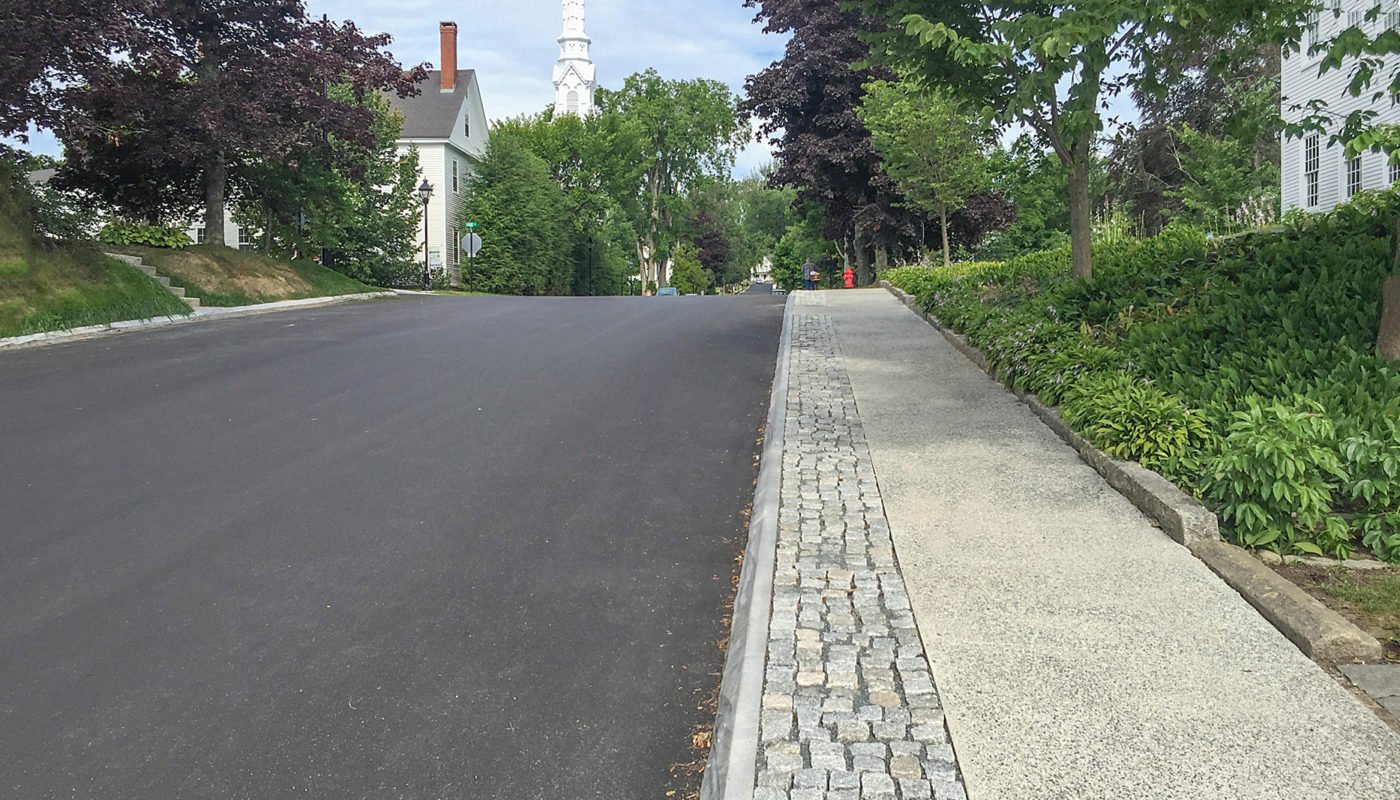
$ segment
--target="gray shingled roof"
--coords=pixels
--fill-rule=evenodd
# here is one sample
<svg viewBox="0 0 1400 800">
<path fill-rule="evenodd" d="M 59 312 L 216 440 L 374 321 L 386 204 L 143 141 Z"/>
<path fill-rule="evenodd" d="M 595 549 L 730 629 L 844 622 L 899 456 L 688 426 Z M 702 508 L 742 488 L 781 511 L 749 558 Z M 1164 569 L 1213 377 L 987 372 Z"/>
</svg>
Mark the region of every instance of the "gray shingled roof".
<svg viewBox="0 0 1400 800">
<path fill-rule="evenodd" d="M 454 133 L 457 118 L 463 102 L 467 97 L 467 91 L 475 70 L 458 70 L 455 92 L 448 93 L 441 91 L 440 71 L 429 71 L 428 79 L 419 84 L 422 93 L 415 97 L 401 98 L 394 94 L 389 95 L 392 107 L 404 116 L 404 124 L 401 136 L 406 139 L 447 139 Z"/>
</svg>

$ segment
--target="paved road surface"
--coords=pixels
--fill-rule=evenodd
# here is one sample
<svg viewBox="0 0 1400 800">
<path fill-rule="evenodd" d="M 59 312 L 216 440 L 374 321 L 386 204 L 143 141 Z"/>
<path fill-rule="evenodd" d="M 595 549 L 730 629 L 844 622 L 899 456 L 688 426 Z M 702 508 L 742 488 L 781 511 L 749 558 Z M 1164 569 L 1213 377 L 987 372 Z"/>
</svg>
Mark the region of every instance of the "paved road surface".
<svg viewBox="0 0 1400 800">
<path fill-rule="evenodd" d="M 667 768 L 688 758 L 689 733 L 723 660 L 714 645 L 752 483 L 756 433 L 764 416 L 781 321 L 780 299 L 744 298 L 542 300 L 425 298 L 217 322 L 0 355 L 0 763 L 0 796 L 19 798 L 654 798 L 674 784 Z"/>
</svg>

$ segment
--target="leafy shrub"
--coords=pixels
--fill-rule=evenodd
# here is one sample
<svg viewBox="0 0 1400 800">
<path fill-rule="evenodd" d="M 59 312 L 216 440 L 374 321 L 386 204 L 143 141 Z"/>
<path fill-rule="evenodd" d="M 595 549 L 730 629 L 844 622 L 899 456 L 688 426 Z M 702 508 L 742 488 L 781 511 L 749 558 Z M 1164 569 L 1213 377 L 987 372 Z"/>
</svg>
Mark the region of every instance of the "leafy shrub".
<svg viewBox="0 0 1400 800">
<path fill-rule="evenodd" d="M 1235 412 L 1219 454 L 1210 462 L 1202 487 L 1207 496 L 1220 503 L 1222 517 L 1231 524 L 1245 545 L 1286 552 L 1296 551 L 1321 555 L 1326 551 L 1345 558 L 1350 549 L 1350 536 L 1344 520 L 1332 513 L 1333 494 L 1348 479 L 1337 451 L 1334 426 L 1321 405 L 1299 396 L 1290 403 L 1267 401 L 1252 396 L 1245 399 L 1245 409 Z"/>
<path fill-rule="evenodd" d="M 128 222 L 114 222 L 103 227 L 98 236 L 100 242 L 112 245 L 123 246 L 137 245 L 169 249 L 182 249 L 191 245 L 192 241 L 184 231 L 168 227 Z"/>
<path fill-rule="evenodd" d="M 1079 383 L 1086 375 L 1117 370 L 1125 365 L 1125 360 L 1120 351 L 1091 342 L 1080 336 L 1071 336 L 1054 343 L 1044 349 L 1032 353 L 1026 358 L 1027 372 L 1023 387 L 1034 392 L 1046 403 L 1057 406 L 1061 403 L 1066 392 Z"/>
<path fill-rule="evenodd" d="M 1382 560 L 1400 561 L 1400 423 L 1391 418 L 1385 420 L 1378 434 L 1367 431 L 1347 439 L 1340 446 L 1349 480 L 1345 486 L 1349 499 L 1363 510 L 1355 516 L 1355 524 L 1361 533 L 1362 543 Z"/>
<path fill-rule="evenodd" d="M 1212 438 L 1209 428 L 1200 414 L 1189 409 L 1178 399 L 1129 374 L 1116 371 L 1091 374 L 1076 383 L 1065 392 L 1062 409 L 1065 419 L 1094 445 L 1114 458 L 1135 460 L 1150 468 L 1162 468 L 1178 463 L 1193 451 L 1207 447 Z"/>
</svg>

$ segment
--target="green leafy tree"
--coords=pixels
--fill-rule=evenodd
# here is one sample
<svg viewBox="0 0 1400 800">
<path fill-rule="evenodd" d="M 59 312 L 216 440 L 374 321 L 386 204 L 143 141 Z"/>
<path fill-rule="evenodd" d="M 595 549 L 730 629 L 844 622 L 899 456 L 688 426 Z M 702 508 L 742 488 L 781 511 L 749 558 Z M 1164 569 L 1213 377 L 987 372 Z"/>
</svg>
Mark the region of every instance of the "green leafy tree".
<svg viewBox="0 0 1400 800">
<path fill-rule="evenodd" d="M 921 88 L 911 80 L 881 81 L 869 83 L 858 115 L 869 130 L 886 171 L 896 182 L 908 200 L 926 212 L 935 213 L 939 221 L 944 265 L 952 264 L 949 237 L 949 213 L 960 210 L 970 196 L 984 188 L 987 182 L 983 149 L 990 136 L 989 128 L 946 91 Z"/>
<path fill-rule="evenodd" d="M 348 84 L 355 99 L 381 90 L 413 95 L 427 72 L 420 66 L 406 71 L 385 49 L 391 37 L 365 34 L 354 23 L 308 18 L 303 0 L 153 0 L 145 5 L 141 46 L 87 67 L 83 81 L 66 86 L 61 99 L 67 111 L 56 127 L 66 146 L 68 178 L 98 193 L 110 186 L 136 185 L 143 191 L 116 196 L 130 212 L 151 218 L 203 205 L 208 244 L 223 245 L 224 221 L 231 188 L 236 190 L 245 168 L 279 157 L 329 135 L 366 144 L 372 140 L 371 110 L 333 96 L 329 87 Z"/>
<path fill-rule="evenodd" d="M 640 143 L 640 184 L 636 189 L 637 203 L 638 256 L 644 284 L 666 285 L 665 257 L 677 240 L 678 211 L 688 190 L 702 180 L 726 177 L 748 128 L 737 108 L 737 99 L 719 81 L 701 80 L 682 81 L 664 79 L 653 69 L 627 77 L 620 91 L 599 90 L 597 103 L 604 116 L 615 120 L 618 136 L 634 138 Z"/>
<path fill-rule="evenodd" d="M 920 9 L 899 19 L 906 32 L 925 49 L 943 53 L 962 65 L 982 71 L 987 79 L 969 84 L 987 103 L 998 123 L 1019 123 L 1033 130 L 1058 158 L 1068 177 L 1073 276 L 1087 280 L 1093 275 L 1091 181 L 1096 139 L 1104 125 L 1102 106 L 1105 98 L 1129 88 L 1157 94 L 1165 84 L 1158 53 L 1167 41 L 1185 47 L 1248 24 L 1262 35 L 1270 26 L 1256 23 L 1279 12 L 1279 0 L 1240 0 L 1227 4 L 1197 0 L 1167 4 L 1120 0 L 1079 0 L 1075 2 L 1029 4 L 1015 0 L 974 4 L 902 0 L 894 5 L 899 10 Z"/>
<path fill-rule="evenodd" d="M 403 119 L 392 110 L 386 96 L 374 94 L 355 99 L 348 86 L 333 87 L 330 93 L 342 102 L 362 105 L 371 111 L 373 139 L 364 143 L 332 136 L 297 150 L 280 162 L 262 162 L 246 169 L 234 216 L 241 226 L 256 231 L 261 251 L 284 257 L 321 257 L 325 265 L 363 281 L 387 286 L 416 285 L 416 233 L 422 210 L 415 193 L 419 168 L 416 148 L 400 156 L 397 145 Z"/>
<path fill-rule="evenodd" d="M 1014 209 L 1015 219 L 1007 229 L 990 237 L 978 252 L 978 258 L 990 260 L 1006 260 L 1026 253 L 1068 245 L 1069 213 L 1066 175 L 1056 157 L 1044 148 L 1030 135 L 1019 136 L 1009 147 L 996 149 L 989 155 L 988 168 L 994 190 L 1009 200 Z"/>
<path fill-rule="evenodd" d="M 550 172 L 548 164 L 516 137 L 494 135 L 484 156 L 468 183 L 467 199 L 483 239 L 483 248 L 474 260 L 468 289 L 515 295 L 567 294 L 572 290 L 569 257 L 573 238 L 566 222 L 568 211 L 567 199 Z"/>
<path fill-rule="evenodd" d="M 631 127 L 615 114 L 594 114 L 585 119 L 572 115 L 555 116 L 548 112 L 502 121 L 493 128 L 493 137 L 515 137 L 531 152 L 543 159 L 565 196 L 568 208 L 567 220 L 573 238 L 570 253 L 576 295 L 616 294 L 624 290 L 625 274 L 636 271 L 636 239 L 632 222 L 637 215 L 637 190 L 642 174 L 641 144 Z"/>
<path fill-rule="evenodd" d="M 705 294 L 712 286 L 713 276 L 702 266 L 698 251 L 690 244 L 681 244 L 676 249 L 673 257 L 674 265 L 671 284 L 682 294 Z"/>
<path fill-rule="evenodd" d="M 1215 137 L 1184 126 L 1175 132 L 1175 153 L 1184 179 L 1178 188 L 1167 190 L 1167 196 L 1180 200 L 1183 210 L 1182 218 L 1212 229 L 1227 228 L 1234 224 L 1251 222 L 1266 223 L 1276 220 L 1279 201 L 1280 171 L 1277 162 L 1255 163 L 1252 157 L 1257 143 L 1229 136 Z"/>
<path fill-rule="evenodd" d="M 803 265 L 810 261 L 816 265 L 829 282 L 834 281 L 840 264 L 834 255 L 834 246 L 824 236 L 825 217 L 821 207 L 813 203 L 805 203 L 796 208 L 795 221 L 788 226 L 773 248 L 772 276 L 776 285 L 788 291 L 796 289 L 802 282 Z"/>
</svg>

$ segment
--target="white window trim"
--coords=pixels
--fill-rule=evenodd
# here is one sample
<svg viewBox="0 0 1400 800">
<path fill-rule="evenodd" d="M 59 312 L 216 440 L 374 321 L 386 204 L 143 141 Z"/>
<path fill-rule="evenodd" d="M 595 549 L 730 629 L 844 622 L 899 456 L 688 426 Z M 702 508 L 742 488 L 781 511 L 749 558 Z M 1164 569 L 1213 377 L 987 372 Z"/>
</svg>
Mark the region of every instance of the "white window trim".
<svg viewBox="0 0 1400 800">
<path fill-rule="evenodd" d="M 1320 166 L 1321 156 L 1320 137 L 1317 133 L 1304 138 L 1304 154 L 1303 163 L 1304 185 L 1304 198 L 1306 207 L 1314 208 L 1320 205 Z"/>
<path fill-rule="evenodd" d="M 460 171 L 459 163 L 458 159 L 454 157 L 452 160 L 452 169 L 451 180 L 452 190 L 454 194 L 460 193 L 460 179 L 459 175 Z"/>
</svg>

